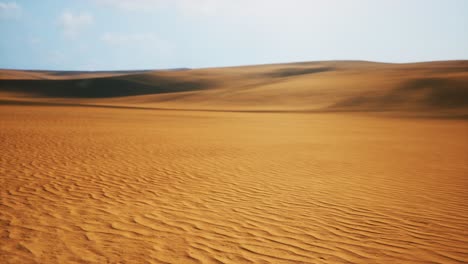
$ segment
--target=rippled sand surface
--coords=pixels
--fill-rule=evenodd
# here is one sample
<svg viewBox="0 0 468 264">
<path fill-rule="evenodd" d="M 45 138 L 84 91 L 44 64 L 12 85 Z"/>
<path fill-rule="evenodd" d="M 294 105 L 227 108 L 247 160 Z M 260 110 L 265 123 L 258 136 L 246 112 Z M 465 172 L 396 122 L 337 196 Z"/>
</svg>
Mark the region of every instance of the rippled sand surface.
<svg viewBox="0 0 468 264">
<path fill-rule="evenodd" d="M 349 113 L 304 114 L 296 113 L 243 113 L 151 110 L 80 107 L 0 105 L 0 263 L 464 263 L 468 262 L 468 126 L 467 120 L 401 118 Z"/>
</svg>

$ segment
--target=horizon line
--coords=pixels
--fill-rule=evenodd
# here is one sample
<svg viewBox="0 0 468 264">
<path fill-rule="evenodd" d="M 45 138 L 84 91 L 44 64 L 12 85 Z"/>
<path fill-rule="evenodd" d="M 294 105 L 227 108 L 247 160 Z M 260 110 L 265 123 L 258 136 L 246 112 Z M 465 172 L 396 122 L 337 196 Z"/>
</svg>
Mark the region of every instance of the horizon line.
<svg viewBox="0 0 468 264">
<path fill-rule="evenodd" d="M 273 65 L 292 64 L 311 63 L 334 62 L 357 62 L 366 63 L 389 64 L 395 64 L 399 65 L 406 64 L 434 63 L 441 62 L 468 62 L 468 59 L 458 59 L 436 60 L 421 61 L 399 62 L 373 61 L 369 60 L 350 59 L 346 59 L 342 60 L 338 59 L 336 60 L 298 61 L 280 62 L 263 63 L 253 64 L 241 64 L 222 66 L 200 67 L 193 68 L 189 67 L 161 68 L 126 69 L 106 70 L 71 70 L 65 69 L 61 70 L 47 69 L 38 69 L 30 68 L 32 69 L 18 68 L 0 68 L 0 71 L 4 70 L 21 71 L 32 71 L 36 72 L 40 71 L 47 72 L 81 72 L 96 73 L 103 72 L 101 73 L 110 72 L 132 72 L 155 71 L 175 71 L 192 70 L 213 69 L 228 68 L 247 67 L 264 66 Z"/>
</svg>

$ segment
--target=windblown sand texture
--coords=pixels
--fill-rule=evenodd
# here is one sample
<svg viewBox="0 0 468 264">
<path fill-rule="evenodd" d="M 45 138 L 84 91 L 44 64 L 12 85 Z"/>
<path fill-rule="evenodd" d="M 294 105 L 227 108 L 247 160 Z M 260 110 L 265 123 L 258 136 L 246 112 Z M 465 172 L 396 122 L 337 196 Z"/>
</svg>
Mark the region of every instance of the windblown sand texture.
<svg viewBox="0 0 468 264">
<path fill-rule="evenodd" d="M 0 263 L 468 263 L 468 61 L 460 61 L 401 64 L 386 64 L 366 62 L 333 61 L 189 70 L 84 73 L 74 72 L 2 71 L 0 85 Z"/>
</svg>

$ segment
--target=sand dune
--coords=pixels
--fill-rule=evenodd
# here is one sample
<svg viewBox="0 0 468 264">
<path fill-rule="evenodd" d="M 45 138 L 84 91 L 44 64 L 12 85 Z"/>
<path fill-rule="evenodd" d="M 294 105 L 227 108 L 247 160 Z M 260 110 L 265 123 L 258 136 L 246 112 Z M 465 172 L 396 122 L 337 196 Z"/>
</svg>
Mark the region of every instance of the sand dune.
<svg viewBox="0 0 468 264">
<path fill-rule="evenodd" d="M 390 64 L 366 62 L 340 61 L 283 64 L 174 71 L 160 71 L 132 73 L 107 77 L 71 78 L 75 75 L 60 74 L 66 80 L 42 80 L 21 78 L 0 80 L 0 93 L 12 100 L 41 100 L 68 103 L 118 105 L 127 105 L 158 108 L 181 109 L 238 110 L 295 111 L 357 111 L 390 112 L 435 113 L 448 115 L 465 116 L 468 112 L 468 61 L 435 62 L 407 64 Z"/>
<path fill-rule="evenodd" d="M 468 128 L 467 115 L 468 65 L 466 61 L 399 64 L 343 61 L 268 65 L 176 71 L 158 71 L 54 80 L 26 76 L 0 80 L 0 263 L 468 263 Z"/>
<path fill-rule="evenodd" d="M 18 70 L 0 69 L 0 79 L 7 80 L 55 80 L 78 79 L 118 76 L 132 74 L 148 72 L 147 70 L 121 71 L 52 71 L 30 70 Z"/>
</svg>

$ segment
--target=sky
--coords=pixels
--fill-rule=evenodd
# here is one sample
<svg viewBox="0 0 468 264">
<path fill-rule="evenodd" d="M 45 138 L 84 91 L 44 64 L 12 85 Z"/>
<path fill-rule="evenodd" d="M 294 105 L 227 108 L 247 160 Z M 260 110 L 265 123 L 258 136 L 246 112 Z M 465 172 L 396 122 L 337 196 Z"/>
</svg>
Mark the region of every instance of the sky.
<svg viewBox="0 0 468 264">
<path fill-rule="evenodd" d="M 339 60 L 362 60 L 398 63 L 424 61 L 468 59 L 468 0 L 209 0 L 0 0 L 0 68 L 19 69 L 76 70 L 119 70 L 142 69 L 199 68 L 304 61 Z"/>
</svg>

